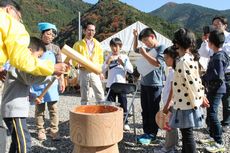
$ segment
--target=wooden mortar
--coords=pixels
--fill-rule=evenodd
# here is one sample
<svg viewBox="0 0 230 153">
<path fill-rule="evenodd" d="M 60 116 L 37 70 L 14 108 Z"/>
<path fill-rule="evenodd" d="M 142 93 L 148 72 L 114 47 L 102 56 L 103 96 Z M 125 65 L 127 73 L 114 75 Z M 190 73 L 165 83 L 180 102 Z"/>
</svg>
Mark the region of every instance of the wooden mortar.
<svg viewBox="0 0 230 153">
<path fill-rule="evenodd" d="M 119 153 L 118 147 L 117 143 L 122 140 L 123 136 L 123 111 L 120 107 L 103 105 L 84 105 L 82 106 L 77 106 L 70 111 L 70 137 L 75 146 L 74 147 L 73 153 Z"/>
</svg>

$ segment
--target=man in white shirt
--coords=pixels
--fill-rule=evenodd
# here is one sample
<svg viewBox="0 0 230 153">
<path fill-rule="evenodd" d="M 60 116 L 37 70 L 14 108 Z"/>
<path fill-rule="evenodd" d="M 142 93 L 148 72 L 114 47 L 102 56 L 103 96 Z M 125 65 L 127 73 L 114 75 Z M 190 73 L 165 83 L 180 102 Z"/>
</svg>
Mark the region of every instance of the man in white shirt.
<svg viewBox="0 0 230 153">
<path fill-rule="evenodd" d="M 227 91 L 223 98 L 222 97 L 223 113 L 223 119 L 221 122 L 221 123 L 223 127 L 223 131 L 226 132 L 230 129 L 230 65 L 229 65 L 226 70 L 225 75 L 227 90 Z M 212 19 L 212 26 L 213 24 L 214 28 L 219 29 L 223 31 L 225 36 L 225 41 L 222 48 L 224 52 L 225 51 L 230 57 L 230 33 L 227 31 L 226 31 L 228 23 L 227 20 L 227 18 L 223 16 L 217 16 Z M 201 57 L 210 58 L 208 57 L 212 56 L 213 52 L 208 46 L 208 41 L 207 39 L 203 41 L 199 50 L 199 55 L 200 53 Z"/>
</svg>

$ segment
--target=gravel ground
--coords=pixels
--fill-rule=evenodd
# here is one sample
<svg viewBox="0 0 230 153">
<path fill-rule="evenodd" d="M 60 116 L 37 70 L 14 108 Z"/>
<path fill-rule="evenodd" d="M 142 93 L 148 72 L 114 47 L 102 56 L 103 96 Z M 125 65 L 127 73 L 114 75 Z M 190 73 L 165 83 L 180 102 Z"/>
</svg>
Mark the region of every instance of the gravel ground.
<svg viewBox="0 0 230 153">
<path fill-rule="evenodd" d="M 72 94 L 74 92 L 66 94 L 61 95 L 59 104 L 60 132 L 61 137 L 60 141 L 53 141 L 48 136 L 48 139 L 42 142 L 38 141 L 36 138 L 36 133 L 34 115 L 34 106 L 31 106 L 30 115 L 28 119 L 28 125 L 32 138 L 32 152 L 35 153 L 71 153 L 73 149 L 73 145 L 70 139 L 69 132 L 69 110 L 74 106 L 80 104 L 80 98 L 79 93 Z M 133 130 L 124 133 L 123 141 L 119 142 L 119 147 L 120 153 L 153 153 L 155 148 L 159 148 L 159 142 L 148 146 L 142 146 L 135 143 L 135 138 Z M 143 133 L 142 128 L 141 115 L 140 100 L 139 96 L 137 96 L 134 101 L 135 105 L 136 119 L 136 124 L 134 125 L 132 123 L 132 117 L 129 118 L 130 122 L 129 121 L 132 130 L 135 125 L 137 129 L 137 135 L 141 135 Z M 195 139 L 197 143 L 197 149 L 199 153 L 204 153 L 204 145 L 199 144 L 198 140 L 203 139 L 208 136 L 208 134 L 205 129 L 198 129 L 194 131 Z M 223 138 L 227 149 L 226 153 L 230 153 L 230 135 L 229 131 L 223 134 Z M 165 131 L 159 129 L 158 136 L 158 140 L 164 140 Z M 49 123 L 48 115 L 46 112 L 46 127 L 48 127 Z M 178 153 L 180 152 L 181 146 L 180 142 L 178 148 L 177 146 Z M 130 102 L 131 100 L 129 95 L 128 101 Z M 221 114 L 220 115 L 221 118 Z"/>
</svg>

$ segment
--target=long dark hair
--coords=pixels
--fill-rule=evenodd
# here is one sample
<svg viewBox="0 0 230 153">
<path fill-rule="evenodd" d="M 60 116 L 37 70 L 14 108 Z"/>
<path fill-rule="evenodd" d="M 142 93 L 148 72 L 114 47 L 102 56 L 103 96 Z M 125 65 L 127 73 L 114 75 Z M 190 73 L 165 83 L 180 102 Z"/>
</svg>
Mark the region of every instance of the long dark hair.
<svg viewBox="0 0 230 153">
<path fill-rule="evenodd" d="M 177 30 L 174 34 L 173 44 L 175 45 L 176 44 L 185 49 L 189 49 L 192 54 L 193 54 L 195 62 L 199 60 L 199 56 L 198 52 L 196 48 L 196 40 L 195 36 L 193 32 L 185 28 L 181 28 Z"/>
</svg>

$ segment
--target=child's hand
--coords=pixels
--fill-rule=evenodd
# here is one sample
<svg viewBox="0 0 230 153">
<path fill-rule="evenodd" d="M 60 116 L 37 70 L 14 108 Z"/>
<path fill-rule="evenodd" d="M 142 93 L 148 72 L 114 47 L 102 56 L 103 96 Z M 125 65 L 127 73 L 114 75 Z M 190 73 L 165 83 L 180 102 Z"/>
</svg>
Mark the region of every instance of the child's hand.
<svg viewBox="0 0 230 153">
<path fill-rule="evenodd" d="M 169 111 L 167 107 L 164 107 L 163 109 L 163 113 L 166 114 L 168 114 Z"/>
<path fill-rule="evenodd" d="M 0 68 L 0 81 L 4 82 L 6 78 L 7 71 L 2 68 Z"/>
<path fill-rule="evenodd" d="M 113 59 L 113 56 L 112 55 L 107 59 L 106 64 L 108 64 L 109 65 Z"/>
<path fill-rule="evenodd" d="M 163 113 L 166 114 L 168 114 L 169 110 L 171 106 L 166 104 L 163 109 Z"/>
<path fill-rule="evenodd" d="M 118 58 L 118 64 L 122 65 L 123 67 L 124 65 L 123 60 L 119 57 Z"/>
<path fill-rule="evenodd" d="M 38 105 L 42 103 L 42 100 L 37 97 L 35 100 L 35 104 Z"/>
<path fill-rule="evenodd" d="M 137 37 L 138 35 L 138 33 L 136 29 L 133 29 L 133 33 L 134 37 Z"/>
<path fill-rule="evenodd" d="M 205 97 L 203 97 L 203 102 L 201 106 L 204 107 L 210 107 L 208 99 Z"/>
<path fill-rule="evenodd" d="M 207 35 L 203 35 L 202 38 L 203 41 L 208 41 L 208 35 L 206 34 Z"/>
</svg>

